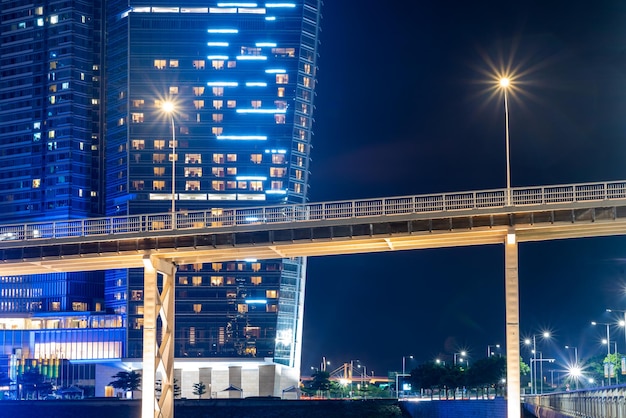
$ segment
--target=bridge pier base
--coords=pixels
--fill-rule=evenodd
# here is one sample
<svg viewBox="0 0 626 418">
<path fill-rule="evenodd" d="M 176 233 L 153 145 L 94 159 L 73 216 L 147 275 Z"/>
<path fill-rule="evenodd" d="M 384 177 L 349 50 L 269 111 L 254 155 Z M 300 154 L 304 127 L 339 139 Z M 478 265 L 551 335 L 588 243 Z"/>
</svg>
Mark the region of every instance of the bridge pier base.
<svg viewBox="0 0 626 418">
<path fill-rule="evenodd" d="M 518 249 L 518 247 L 515 230 L 510 230 L 506 237 L 505 246 L 505 305 L 506 327 L 507 385 L 507 414 L 508 418 L 519 418 L 521 415 L 521 400 L 520 361 L 519 305 Z"/>
<path fill-rule="evenodd" d="M 143 350 L 142 396 L 141 413 L 142 418 L 174 418 L 174 323 L 174 290 L 176 267 L 173 263 L 154 257 L 145 256 L 144 261 L 144 305 Z M 159 372 L 161 376 L 161 393 L 158 400 L 155 391 L 156 377 Z M 161 334 L 160 343 L 157 337 L 159 321 Z M 161 278 L 161 287 L 159 290 L 159 274 Z"/>
</svg>

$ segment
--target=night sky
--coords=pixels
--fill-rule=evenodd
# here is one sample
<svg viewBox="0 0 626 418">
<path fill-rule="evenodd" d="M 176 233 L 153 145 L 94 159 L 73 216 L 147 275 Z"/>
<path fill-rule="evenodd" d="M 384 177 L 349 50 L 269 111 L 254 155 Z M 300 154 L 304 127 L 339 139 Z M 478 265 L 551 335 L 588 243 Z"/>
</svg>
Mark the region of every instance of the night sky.
<svg viewBox="0 0 626 418">
<path fill-rule="evenodd" d="M 503 98 L 490 91 L 495 70 L 515 69 L 517 91 L 509 103 L 512 187 L 626 179 L 626 4 L 622 1 L 535 1 L 513 2 L 326 0 L 323 13 L 311 171 L 311 202 L 500 188 L 506 186 L 506 171 Z M 357 359 L 377 376 L 402 367 L 402 356 L 414 355 L 416 360 L 407 360 L 407 370 L 436 357 L 451 359 L 454 352 L 467 349 L 473 362 L 486 356 L 487 345 L 505 342 L 504 299 L 504 246 L 485 246 L 361 255 L 309 258 L 305 308 L 302 373 L 309 376 L 311 366 L 319 367 L 323 355 L 332 363 L 328 370 Z M 599 342 L 606 330 L 592 327 L 590 321 L 606 322 L 612 319 L 606 308 L 626 309 L 626 236 L 519 244 L 521 335 L 528 336 L 549 328 L 555 337 L 537 347 L 546 357 L 567 358 L 566 344 L 577 346 L 581 359 L 607 351 Z M 620 352 L 626 352 L 623 329 L 612 328 Z"/>
</svg>

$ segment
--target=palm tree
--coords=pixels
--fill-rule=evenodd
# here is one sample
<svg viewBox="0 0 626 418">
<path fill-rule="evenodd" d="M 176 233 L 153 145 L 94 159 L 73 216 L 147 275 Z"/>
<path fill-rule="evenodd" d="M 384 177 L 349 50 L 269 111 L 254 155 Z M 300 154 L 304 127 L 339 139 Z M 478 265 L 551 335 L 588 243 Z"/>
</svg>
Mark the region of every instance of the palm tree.
<svg viewBox="0 0 626 418">
<path fill-rule="evenodd" d="M 131 370 L 132 371 L 120 371 L 112 377 L 117 380 L 115 380 L 109 383 L 109 385 L 117 389 L 121 390 L 125 392 L 131 391 L 131 397 L 132 395 L 132 391 L 138 390 L 140 386 L 141 382 L 141 375 L 135 371 Z"/>
<path fill-rule="evenodd" d="M 206 394 L 206 385 L 202 382 L 198 382 L 200 383 L 195 383 L 193 386 L 193 394 L 198 396 L 200 398 L 205 392 Z"/>
</svg>

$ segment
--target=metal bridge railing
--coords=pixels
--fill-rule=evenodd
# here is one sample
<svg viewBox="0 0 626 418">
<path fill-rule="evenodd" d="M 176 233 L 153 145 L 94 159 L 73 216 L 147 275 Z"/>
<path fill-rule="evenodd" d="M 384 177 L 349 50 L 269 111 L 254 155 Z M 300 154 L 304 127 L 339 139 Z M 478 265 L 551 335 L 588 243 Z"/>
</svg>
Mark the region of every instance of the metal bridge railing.
<svg viewBox="0 0 626 418">
<path fill-rule="evenodd" d="M 576 417 L 626 418 L 626 387 L 610 387 L 605 388 L 575 391 L 528 397 L 524 400 L 527 404 L 539 406 L 561 413 L 564 415 Z"/>
<path fill-rule="evenodd" d="M 506 189 L 435 194 L 299 204 L 186 212 L 148 214 L 58 221 L 0 225 L 0 241 L 13 240 L 31 240 L 148 232 L 160 230 L 231 227 L 242 225 L 288 223 L 312 220 L 326 220 L 402 214 L 444 212 L 464 210 L 497 209 L 506 207 Z M 517 208 L 533 205 L 565 204 L 569 203 L 626 199 L 626 181 L 511 188 L 511 206 Z"/>
</svg>

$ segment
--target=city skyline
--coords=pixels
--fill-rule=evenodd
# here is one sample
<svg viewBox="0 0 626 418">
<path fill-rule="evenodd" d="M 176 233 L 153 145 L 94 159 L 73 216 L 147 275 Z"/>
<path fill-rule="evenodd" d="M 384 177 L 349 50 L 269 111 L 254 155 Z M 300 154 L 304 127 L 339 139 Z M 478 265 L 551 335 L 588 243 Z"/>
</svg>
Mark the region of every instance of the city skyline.
<svg viewBox="0 0 626 418">
<path fill-rule="evenodd" d="M 510 62 L 523 73 L 519 80 L 523 93 L 510 100 L 511 167 L 512 187 L 626 179 L 623 111 L 625 10 L 620 4 L 593 6 L 578 4 L 528 2 L 514 5 L 455 5 L 417 4 L 410 10 L 325 4 L 311 183 L 311 201 L 320 201 L 503 188 L 505 184 L 504 109 L 501 97 L 488 97 L 490 63 Z M 303 375 L 319 364 L 322 355 L 335 362 L 359 359 L 378 375 L 401 368 L 402 356 L 412 355 L 421 362 L 465 348 L 475 357 L 486 356 L 487 344 L 504 344 L 503 249 L 490 246 L 309 259 L 303 346 Z M 614 237 L 520 244 L 521 337 L 550 328 L 556 341 L 579 347 L 581 355 L 602 349 L 599 330 L 590 329 L 590 320 L 606 321 L 605 308 L 626 309 L 626 302 L 621 293 L 624 282 L 624 237 Z M 350 68 L 362 65 L 363 72 L 349 77 Z M 363 65 L 360 59 L 370 53 L 376 58 Z M 340 24 L 351 15 L 351 24 Z"/>
</svg>

